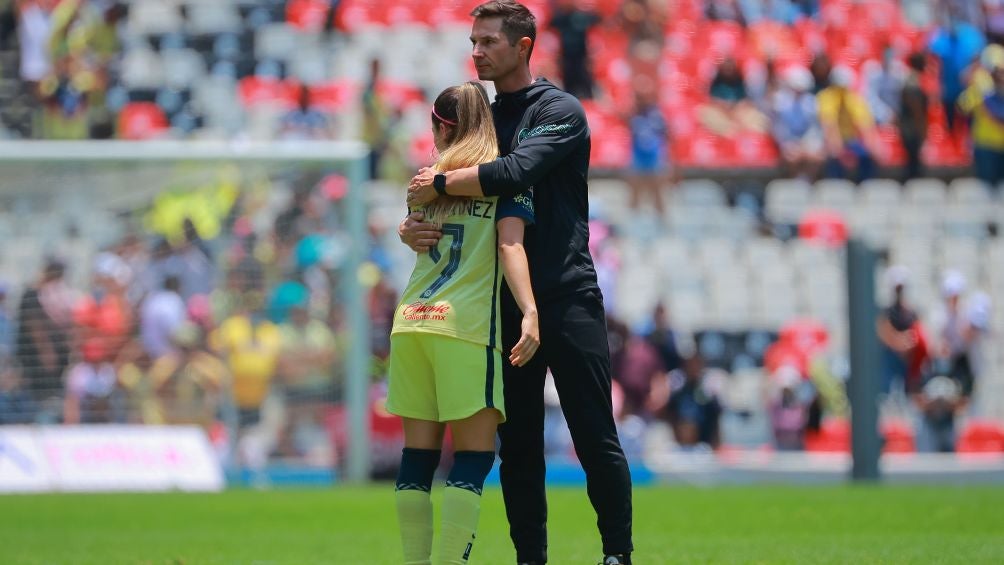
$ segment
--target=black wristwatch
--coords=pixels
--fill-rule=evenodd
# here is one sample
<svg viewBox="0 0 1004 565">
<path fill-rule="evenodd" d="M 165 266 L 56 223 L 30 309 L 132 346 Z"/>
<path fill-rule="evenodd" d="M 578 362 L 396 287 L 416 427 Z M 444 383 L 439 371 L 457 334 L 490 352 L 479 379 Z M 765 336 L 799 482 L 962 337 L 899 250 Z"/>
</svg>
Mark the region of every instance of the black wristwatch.
<svg viewBox="0 0 1004 565">
<path fill-rule="evenodd" d="M 446 179 L 445 174 L 439 173 L 434 176 L 433 182 L 433 186 L 436 192 L 441 196 L 446 196 Z"/>
</svg>

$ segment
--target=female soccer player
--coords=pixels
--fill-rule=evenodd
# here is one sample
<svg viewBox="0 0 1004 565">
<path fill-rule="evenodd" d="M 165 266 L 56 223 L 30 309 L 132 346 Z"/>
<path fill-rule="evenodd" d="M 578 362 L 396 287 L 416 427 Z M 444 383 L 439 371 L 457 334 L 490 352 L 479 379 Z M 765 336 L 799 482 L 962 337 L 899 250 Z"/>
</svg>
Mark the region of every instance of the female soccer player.
<svg viewBox="0 0 1004 565">
<path fill-rule="evenodd" d="M 433 475 L 439 461 L 445 426 L 450 425 L 455 451 L 454 462 L 445 485 L 437 564 L 466 564 L 474 541 L 484 481 L 494 462 L 496 426 L 505 420 L 502 386 L 498 299 L 502 273 L 523 314 L 521 338 L 509 354 L 510 363 L 520 367 L 529 361 L 539 346 L 538 318 L 523 243 L 524 225 L 533 222 L 532 197 L 525 193 L 509 199 L 494 197 L 458 197 L 445 195 L 445 177 L 436 178 L 438 198 L 424 207 L 426 220 L 442 228 L 443 239 L 427 253 L 420 255 L 396 313 L 391 337 L 390 383 L 387 410 L 404 418 L 405 445 L 396 487 L 397 508 L 406 565 L 431 564 L 433 528 L 430 494 Z M 440 155 L 435 170 L 442 172 L 493 161 L 499 152 L 487 94 L 479 83 L 470 82 L 443 90 L 432 107 L 432 124 L 435 144 Z"/>
</svg>

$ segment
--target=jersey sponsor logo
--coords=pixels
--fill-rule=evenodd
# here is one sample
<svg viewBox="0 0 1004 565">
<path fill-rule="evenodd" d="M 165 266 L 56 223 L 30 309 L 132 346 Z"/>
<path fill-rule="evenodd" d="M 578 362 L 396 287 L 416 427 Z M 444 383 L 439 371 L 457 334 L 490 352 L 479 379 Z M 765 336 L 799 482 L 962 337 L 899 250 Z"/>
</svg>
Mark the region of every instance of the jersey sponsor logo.
<svg viewBox="0 0 1004 565">
<path fill-rule="evenodd" d="M 451 309 L 450 304 L 431 304 L 417 301 L 410 304 L 406 305 L 402 312 L 402 317 L 406 320 L 413 321 L 422 320 L 445 321 Z"/>
<path fill-rule="evenodd" d="M 531 129 L 527 128 L 522 129 L 518 134 L 517 139 L 517 144 L 521 143 L 525 140 L 530 138 L 549 133 L 564 133 L 572 129 L 572 124 L 546 124 Z"/>
</svg>

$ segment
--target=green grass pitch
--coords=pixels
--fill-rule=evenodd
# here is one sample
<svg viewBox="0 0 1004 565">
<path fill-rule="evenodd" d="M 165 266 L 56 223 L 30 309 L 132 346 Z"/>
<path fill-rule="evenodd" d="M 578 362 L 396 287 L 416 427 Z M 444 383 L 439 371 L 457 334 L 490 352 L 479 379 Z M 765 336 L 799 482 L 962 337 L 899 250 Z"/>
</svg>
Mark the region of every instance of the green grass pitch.
<svg viewBox="0 0 1004 565">
<path fill-rule="evenodd" d="M 229 491 L 221 494 L 34 495 L 0 497 L 0 564 L 139 564 L 143 565 L 212 564 L 299 564 L 374 565 L 400 563 L 391 484 L 367 487 L 339 486 L 324 490 Z M 635 554 L 638 565 L 678 563 L 1004 563 L 1004 487 L 765 487 L 642 487 L 635 490 Z M 583 488 L 553 488 L 549 491 L 551 563 L 555 565 L 591 565 L 599 559 L 600 549 L 593 516 Z M 475 565 L 514 564 L 498 486 L 486 488 L 480 532 L 470 562 Z"/>
</svg>

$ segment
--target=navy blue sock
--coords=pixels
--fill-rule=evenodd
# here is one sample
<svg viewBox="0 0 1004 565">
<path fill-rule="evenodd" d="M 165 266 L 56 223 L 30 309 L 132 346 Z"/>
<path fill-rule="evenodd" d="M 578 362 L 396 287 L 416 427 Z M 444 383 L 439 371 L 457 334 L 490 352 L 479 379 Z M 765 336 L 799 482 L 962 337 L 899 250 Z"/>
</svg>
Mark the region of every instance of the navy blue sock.
<svg viewBox="0 0 1004 565">
<path fill-rule="evenodd" d="M 440 459 L 441 450 L 406 448 L 402 449 L 402 458 L 396 484 L 396 490 L 418 490 L 430 493 L 433 478 Z"/>
<path fill-rule="evenodd" d="M 478 495 L 482 493 L 484 482 L 495 461 L 495 453 L 491 451 L 457 451 L 454 457 L 454 462 L 446 482 L 446 486 L 460 488 L 470 491 Z"/>
</svg>

